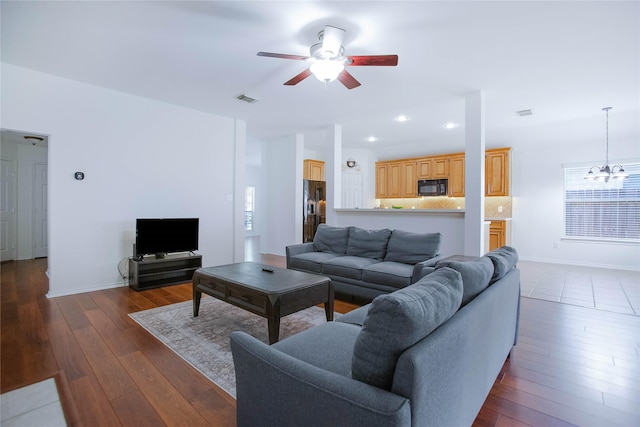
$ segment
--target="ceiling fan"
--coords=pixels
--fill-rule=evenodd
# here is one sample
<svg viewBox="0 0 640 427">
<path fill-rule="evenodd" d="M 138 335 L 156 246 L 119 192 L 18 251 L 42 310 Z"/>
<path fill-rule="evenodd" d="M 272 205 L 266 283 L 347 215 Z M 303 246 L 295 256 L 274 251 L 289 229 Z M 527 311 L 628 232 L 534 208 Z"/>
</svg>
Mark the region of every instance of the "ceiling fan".
<svg viewBox="0 0 640 427">
<path fill-rule="evenodd" d="M 352 89 L 362 85 L 349 72 L 345 70 L 345 66 L 396 66 L 398 62 L 398 55 L 345 56 L 342 44 L 345 30 L 327 24 L 318 35 L 320 42 L 310 47 L 310 56 L 306 56 L 263 52 L 257 52 L 258 56 L 298 60 L 303 60 L 311 63 L 310 67 L 283 84 L 292 86 L 297 84 L 312 74 L 325 83 L 338 79 L 347 89 Z"/>
</svg>

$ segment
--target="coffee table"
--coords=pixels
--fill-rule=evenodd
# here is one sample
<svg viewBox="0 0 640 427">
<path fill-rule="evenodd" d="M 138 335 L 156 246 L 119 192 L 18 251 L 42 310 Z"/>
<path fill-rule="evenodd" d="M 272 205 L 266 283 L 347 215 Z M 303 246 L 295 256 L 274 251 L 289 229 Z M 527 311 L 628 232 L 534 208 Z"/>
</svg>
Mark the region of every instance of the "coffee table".
<svg viewBox="0 0 640 427">
<path fill-rule="evenodd" d="M 323 276 L 292 270 L 275 267 L 253 262 L 242 262 L 233 264 L 202 268 L 195 271 L 192 281 L 193 289 L 193 316 L 198 317 L 202 292 L 206 294 L 263 317 L 268 321 L 269 345 L 277 342 L 279 338 L 280 318 L 323 302 L 327 321 L 333 321 L 334 303 L 334 290 L 330 279 Z"/>
</svg>

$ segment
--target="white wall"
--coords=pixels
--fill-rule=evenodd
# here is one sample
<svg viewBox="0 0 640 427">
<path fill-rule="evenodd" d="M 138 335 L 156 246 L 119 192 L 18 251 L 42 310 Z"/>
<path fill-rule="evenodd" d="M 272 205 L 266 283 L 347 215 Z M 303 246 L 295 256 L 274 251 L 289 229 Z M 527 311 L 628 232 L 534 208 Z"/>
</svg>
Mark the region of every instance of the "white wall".
<svg viewBox="0 0 640 427">
<path fill-rule="evenodd" d="M 4 141 L 2 141 L 1 153 L 2 159 L 13 160 L 16 166 L 17 196 L 17 204 L 16 209 L 17 213 L 16 224 L 17 228 L 16 255 L 16 260 L 21 260 L 30 259 L 34 257 L 33 250 L 34 245 L 33 236 L 33 188 L 34 164 L 47 164 L 47 148 L 42 146 L 34 146 L 30 144 L 20 144 Z"/>
<path fill-rule="evenodd" d="M 49 297 L 122 285 L 117 269 L 119 262 L 132 254 L 136 217 L 200 217 L 200 251 L 205 266 L 233 262 L 235 250 L 242 241 L 236 230 L 237 218 L 232 199 L 243 196 L 244 183 L 234 183 L 238 161 L 244 169 L 244 159 L 235 159 L 236 122 L 232 119 L 204 113 L 40 73 L 2 63 L 2 127 L 30 131 L 49 135 Z M 83 171 L 87 175 L 84 181 L 74 181 L 73 171 Z"/>
<path fill-rule="evenodd" d="M 304 152 L 302 135 L 297 134 L 277 140 L 269 141 L 262 144 L 263 150 L 262 154 L 263 182 L 267 183 L 268 191 L 264 192 L 261 202 L 264 208 L 261 212 L 264 216 L 264 226 L 261 233 L 261 253 L 284 255 L 286 245 L 302 242 L 302 212 L 303 156 Z"/>
<path fill-rule="evenodd" d="M 522 144 L 514 149 L 512 155 L 513 213 L 512 236 L 512 244 L 518 251 L 521 258 L 527 260 L 628 269 L 640 269 L 640 244 L 570 240 L 561 240 L 564 227 L 563 192 L 563 164 L 587 162 L 604 163 L 603 149 L 604 145 L 563 143 L 559 140 L 552 139 L 533 145 Z M 616 142 L 615 158 L 639 158 L 637 138 L 635 141 Z M 558 242 L 558 247 L 554 249 L 554 242 Z"/>
</svg>

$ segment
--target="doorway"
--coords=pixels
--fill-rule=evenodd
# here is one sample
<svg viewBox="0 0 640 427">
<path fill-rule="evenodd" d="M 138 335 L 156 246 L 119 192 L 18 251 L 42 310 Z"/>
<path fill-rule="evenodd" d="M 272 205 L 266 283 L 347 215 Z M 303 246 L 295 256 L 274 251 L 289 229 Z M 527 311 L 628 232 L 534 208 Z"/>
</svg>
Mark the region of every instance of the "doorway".
<svg viewBox="0 0 640 427">
<path fill-rule="evenodd" d="M 0 129 L 0 140 L 2 156 L 2 210 L 2 261 L 33 259 L 47 257 L 48 253 L 48 147 L 49 137 L 45 135 L 23 131 Z M 5 235 L 5 228 L 9 229 L 13 228 L 13 233 L 9 232 Z M 13 204 L 10 203 L 13 191 Z M 6 242 L 7 251 L 4 247 Z"/>
</svg>

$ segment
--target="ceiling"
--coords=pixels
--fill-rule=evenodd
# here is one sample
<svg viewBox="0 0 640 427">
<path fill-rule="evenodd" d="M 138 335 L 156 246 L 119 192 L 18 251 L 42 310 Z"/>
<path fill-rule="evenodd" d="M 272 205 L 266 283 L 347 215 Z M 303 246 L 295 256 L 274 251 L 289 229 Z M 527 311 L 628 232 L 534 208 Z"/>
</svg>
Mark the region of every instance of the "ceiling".
<svg viewBox="0 0 640 427">
<path fill-rule="evenodd" d="M 335 123 L 343 126 L 343 148 L 371 148 L 380 158 L 464 149 L 464 94 L 480 90 L 485 92 L 487 146 L 511 145 L 516 140 L 534 143 L 561 123 L 573 123 L 571 135 L 576 141 L 594 133 L 603 136 L 603 106 L 614 106 L 610 114 L 612 136 L 629 131 L 637 138 L 640 95 L 640 10 L 638 2 L 524 1 L 349 1 L 195 1 L 80 1 L 2 1 L 2 61 L 34 70 L 224 116 L 245 119 L 249 138 L 262 141 L 301 132 L 310 145 L 322 140 L 322 131 Z M 348 69 L 363 85 L 350 91 L 337 81 L 326 85 L 311 76 L 294 87 L 282 84 L 308 67 L 305 62 L 255 56 L 260 51 L 305 55 L 326 23 L 346 29 L 344 44 L 347 55 L 398 54 L 398 67 L 353 67 Z M 260 100 L 251 105 L 236 99 L 241 93 Z M 515 112 L 532 108 L 534 115 L 520 118 Z M 393 120 L 399 113 L 411 118 L 402 124 Z M 447 121 L 460 124 L 456 129 L 442 128 Z M 379 138 L 373 143 L 366 140 L 370 135 Z"/>
</svg>

